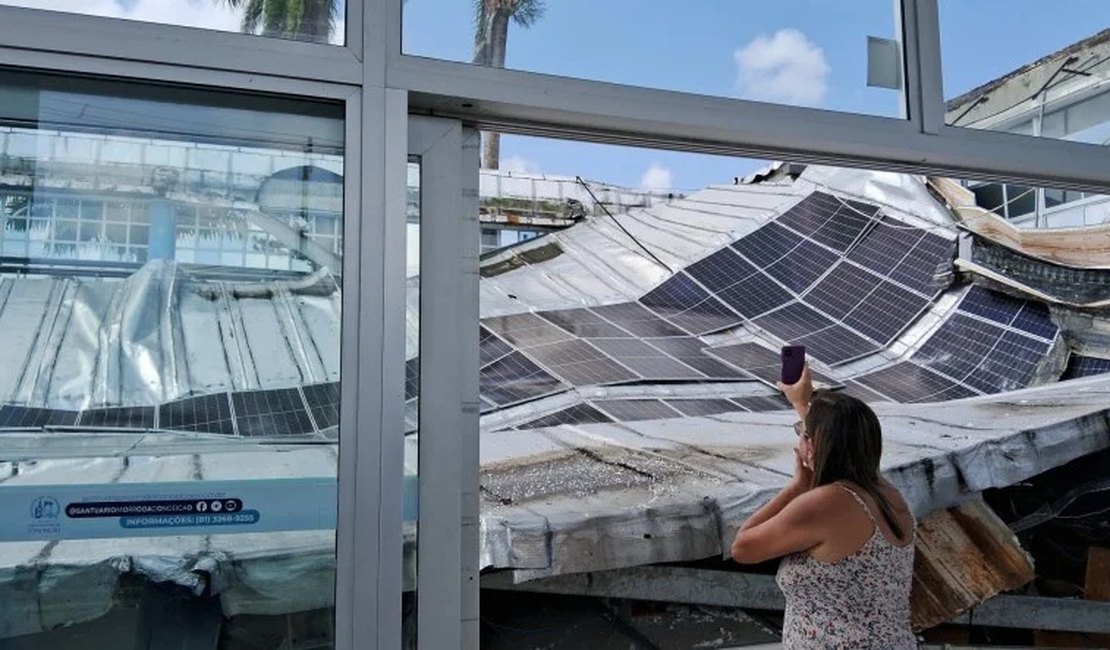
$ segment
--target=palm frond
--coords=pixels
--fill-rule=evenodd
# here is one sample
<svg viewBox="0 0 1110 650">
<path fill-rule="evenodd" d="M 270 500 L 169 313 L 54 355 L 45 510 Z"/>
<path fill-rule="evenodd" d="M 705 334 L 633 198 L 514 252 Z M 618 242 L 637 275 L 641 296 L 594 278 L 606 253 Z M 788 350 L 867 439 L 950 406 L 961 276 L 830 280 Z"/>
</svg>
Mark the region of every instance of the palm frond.
<svg viewBox="0 0 1110 650">
<path fill-rule="evenodd" d="M 227 0 L 228 4 L 236 3 L 236 6 L 245 6 L 240 28 L 242 32 L 250 34 L 257 33 L 262 23 L 265 7 L 265 0 Z"/>
<path fill-rule="evenodd" d="M 528 28 L 540 19 L 544 14 L 547 8 L 544 0 L 519 0 L 513 10 L 512 17 L 515 23 L 524 28 Z"/>
</svg>

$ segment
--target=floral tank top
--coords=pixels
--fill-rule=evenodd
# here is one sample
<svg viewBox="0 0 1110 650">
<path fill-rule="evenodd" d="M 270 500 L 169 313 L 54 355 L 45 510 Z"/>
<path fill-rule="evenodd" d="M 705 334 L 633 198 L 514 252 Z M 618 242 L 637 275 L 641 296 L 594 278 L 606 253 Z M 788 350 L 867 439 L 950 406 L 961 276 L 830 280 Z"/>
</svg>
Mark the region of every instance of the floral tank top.
<svg viewBox="0 0 1110 650">
<path fill-rule="evenodd" d="M 846 486 L 837 484 L 851 494 L 868 515 L 875 532 L 857 552 L 832 564 L 819 561 L 804 552 L 783 557 L 776 579 L 786 599 L 782 641 L 785 649 L 869 648 L 889 650 L 917 649 L 917 642 L 911 630 L 910 601 L 915 545 L 895 546 L 883 535 L 870 509 L 857 493 Z"/>
</svg>

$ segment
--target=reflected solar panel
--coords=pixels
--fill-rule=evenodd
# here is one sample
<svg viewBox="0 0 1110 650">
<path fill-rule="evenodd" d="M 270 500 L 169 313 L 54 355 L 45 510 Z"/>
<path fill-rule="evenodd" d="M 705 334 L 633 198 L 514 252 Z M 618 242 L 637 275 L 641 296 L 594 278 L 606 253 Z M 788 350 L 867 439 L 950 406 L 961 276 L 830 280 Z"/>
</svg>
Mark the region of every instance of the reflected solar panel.
<svg viewBox="0 0 1110 650">
<path fill-rule="evenodd" d="M 567 340 L 572 338 L 567 332 L 532 313 L 520 313 L 509 315 L 499 316 L 483 319 L 482 323 L 493 332 L 509 343 L 521 348 L 526 348 L 537 345 Z"/>
<path fill-rule="evenodd" d="M 548 427 L 562 425 L 568 425 L 594 423 L 608 423 L 613 421 L 612 419 L 594 407 L 588 404 L 578 404 L 518 426 L 519 429 L 527 429 Z"/>
<path fill-rule="evenodd" d="M 236 433 L 232 417 L 230 398 L 227 393 L 217 393 L 182 399 L 160 405 L 158 419 L 160 429 L 232 435 Z"/>
<path fill-rule="evenodd" d="M 739 324 L 742 319 L 699 286 L 688 276 L 680 271 L 661 285 L 641 298 L 640 302 L 657 314 L 692 334 L 699 335 L 722 330 Z"/>
<path fill-rule="evenodd" d="M 801 294 L 807 289 L 839 260 L 839 256 L 816 244 L 806 241 L 793 251 L 790 256 L 764 269 L 768 274 L 796 293 Z"/>
<path fill-rule="evenodd" d="M 0 428 L 38 428 L 50 426 L 75 426 L 79 415 L 77 411 L 39 408 L 10 405 L 0 406 Z"/>
<path fill-rule="evenodd" d="M 571 334 L 581 338 L 626 338 L 631 337 L 630 333 L 606 320 L 599 315 L 585 308 L 571 309 L 539 312 L 540 316 L 558 326 Z"/>
<path fill-rule="evenodd" d="M 78 421 L 79 426 L 88 427 L 123 428 L 138 429 L 150 429 L 154 427 L 155 413 L 155 407 L 148 406 L 146 407 L 110 407 L 85 410 L 81 412 Z"/>
<path fill-rule="evenodd" d="M 405 413 L 404 417 L 405 429 L 405 434 L 417 432 L 419 428 L 419 399 L 413 399 L 405 401 Z"/>
<path fill-rule="evenodd" d="M 680 338 L 647 339 L 648 343 L 712 379 L 748 379 L 748 375 L 721 362 L 708 355 L 705 344 L 697 339 L 688 337 Z"/>
<path fill-rule="evenodd" d="M 588 308 L 588 309 L 636 336 L 645 338 L 660 337 L 687 336 L 687 333 L 661 318 L 637 302 L 630 302 Z"/>
<path fill-rule="evenodd" d="M 1110 372 L 1110 359 L 1100 358 L 1082 355 L 1072 354 L 1069 358 L 1067 367 L 1060 380 L 1068 380 L 1097 375 Z M 0 411 L 0 417 L 2 417 L 2 411 Z"/>
<path fill-rule="evenodd" d="M 840 253 L 844 253 L 858 240 L 868 227 L 874 223 L 877 208 L 856 202 L 846 202 L 833 214 L 832 218 L 811 235 L 812 239 Z"/>
<path fill-rule="evenodd" d="M 811 235 L 827 223 L 837 211 L 842 207 L 842 203 L 835 197 L 823 192 L 812 192 L 803 199 L 776 219 L 775 221 L 805 236 Z"/>
<path fill-rule="evenodd" d="M 405 391 L 405 399 L 411 399 L 419 395 L 420 387 L 420 357 L 416 357 L 406 360 L 405 368 L 406 372 Z"/>
<path fill-rule="evenodd" d="M 748 412 L 765 412 L 787 410 L 792 408 L 788 401 L 784 396 L 755 396 L 734 398 L 731 400 Z"/>
<path fill-rule="evenodd" d="M 874 290 L 863 303 L 844 317 L 843 323 L 858 332 L 884 345 L 888 344 L 910 325 L 930 304 L 929 300 L 883 280 Z"/>
<path fill-rule="evenodd" d="M 572 386 L 602 385 L 637 380 L 638 376 L 584 340 L 572 340 L 547 344 L 529 349 L 529 354 L 548 371 Z"/>
<path fill-rule="evenodd" d="M 834 325 L 827 328 L 795 340 L 793 343 L 806 346 L 806 354 L 827 364 L 832 365 L 841 364 L 861 357 L 881 349 L 880 345 L 860 337 L 841 325 Z"/>
<path fill-rule="evenodd" d="M 863 304 L 867 297 L 882 281 L 879 277 L 852 264 L 842 262 L 801 298 L 804 302 L 836 320 L 841 320 L 854 309 Z"/>
<path fill-rule="evenodd" d="M 480 326 L 480 364 L 483 366 L 513 351 L 511 346 L 485 327 Z"/>
<path fill-rule="evenodd" d="M 848 252 L 847 258 L 883 276 L 889 275 L 906 257 L 909 253 L 924 236 L 925 231 L 885 216 Z"/>
<path fill-rule="evenodd" d="M 715 293 L 742 282 L 757 274 L 758 270 L 730 248 L 726 247 L 687 267 L 686 272 L 709 290 Z"/>
<path fill-rule="evenodd" d="M 889 398 L 899 402 L 919 402 L 942 401 L 975 395 L 976 393 L 909 361 L 904 361 L 895 365 L 858 377 L 857 382 Z"/>
<path fill-rule="evenodd" d="M 897 266 L 889 274 L 890 279 L 922 294 L 932 297 L 945 287 L 947 283 L 937 280 L 938 275 L 951 270 L 956 248 L 956 242 L 930 233 L 926 233 L 915 246 Z"/>
<path fill-rule="evenodd" d="M 834 322 L 802 303 L 794 302 L 783 308 L 767 314 L 755 320 L 754 324 L 773 334 L 784 341 L 791 342 L 821 330 L 829 328 Z"/>
<path fill-rule="evenodd" d="M 972 318 L 957 312 L 950 317 L 921 347 L 913 356 L 913 360 L 923 366 L 942 373 L 958 381 L 963 380 L 990 354 L 995 345 L 1001 338 L 1004 331 L 1001 327 Z"/>
<path fill-rule="evenodd" d="M 682 414 L 658 399 L 627 399 L 623 400 L 613 400 L 595 401 L 591 403 L 616 421 L 621 421 L 625 422 L 675 418 L 682 417 Z"/>
<path fill-rule="evenodd" d="M 727 399 L 676 399 L 666 400 L 667 405 L 687 416 L 693 417 L 714 415 L 727 412 L 731 412 L 740 410 L 736 404 Z"/>
<path fill-rule="evenodd" d="M 1027 386 L 1034 377 L 1038 364 L 1045 358 L 1051 345 L 1049 342 L 1014 332 L 1005 332 L 990 352 L 963 381 L 971 387 L 985 393 L 995 393 L 1018 389 Z"/>
<path fill-rule="evenodd" d="M 340 408 L 340 386 L 338 382 L 332 382 L 302 386 L 304 397 L 318 429 L 324 429 L 339 426 Z"/>
<path fill-rule="evenodd" d="M 705 375 L 656 348 L 639 339 L 599 339 L 591 342 L 608 355 L 616 359 L 644 379 L 654 380 L 704 379 Z"/>
<path fill-rule="evenodd" d="M 297 389 L 279 389 L 275 390 L 247 391 L 232 393 L 232 399 L 238 433 L 243 436 L 262 437 L 300 435 L 313 433 L 314 429 L 300 393 Z"/>
<path fill-rule="evenodd" d="M 789 254 L 804 241 L 801 237 L 773 221 L 768 223 L 732 244 L 732 248 L 742 255 L 757 268 L 767 268 Z"/>
<path fill-rule="evenodd" d="M 758 273 L 731 287 L 718 292 L 718 298 L 734 309 L 746 318 L 752 319 L 777 308 L 793 300 L 794 296 L 768 276 L 762 273 Z"/>
<path fill-rule="evenodd" d="M 564 390 L 568 387 L 549 374 L 520 352 L 513 352 L 481 369 L 480 374 L 480 391 L 483 398 L 499 406 L 503 406 L 535 398 Z"/>
</svg>

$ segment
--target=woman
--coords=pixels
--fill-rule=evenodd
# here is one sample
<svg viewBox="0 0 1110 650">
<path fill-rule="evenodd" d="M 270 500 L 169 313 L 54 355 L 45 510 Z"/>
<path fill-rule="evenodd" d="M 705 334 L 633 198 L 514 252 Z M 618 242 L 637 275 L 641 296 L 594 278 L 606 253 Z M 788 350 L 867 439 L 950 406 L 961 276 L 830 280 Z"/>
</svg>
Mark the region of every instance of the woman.
<svg viewBox="0 0 1110 650">
<path fill-rule="evenodd" d="M 914 519 L 899 491 L 880 475 L 881 429 L 875 413 L 862 401 L 840 393 L 813 392 L 808 367 L 795 385 L 778 385 L 799 414 L 794 477 L 782 491 L 739 527 L 731 549 L 733 559 L 743 563 L 757 563 L 784 555 L 776 579 L 786 598 L 783 635 L 783 648 L 917 648 L 911 628 L 909 602 L 913 568 Z"/>
</svg>

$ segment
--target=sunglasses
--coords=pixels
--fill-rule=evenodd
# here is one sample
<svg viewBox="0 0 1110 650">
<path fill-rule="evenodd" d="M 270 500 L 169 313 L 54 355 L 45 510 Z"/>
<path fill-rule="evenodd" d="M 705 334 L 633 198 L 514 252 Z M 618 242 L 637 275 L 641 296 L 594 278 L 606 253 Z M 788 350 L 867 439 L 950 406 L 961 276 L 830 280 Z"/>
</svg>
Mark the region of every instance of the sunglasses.
<svg viewBox="0 0 1110 650">
<path fill-rule="evenodd" d="M 799 437 L 803 437 L 807 439 L 811 438 L 805 428 L 805 425 L 803 421 L 797 421 L 793 426 L 795 434 Z"/>
</svg>

